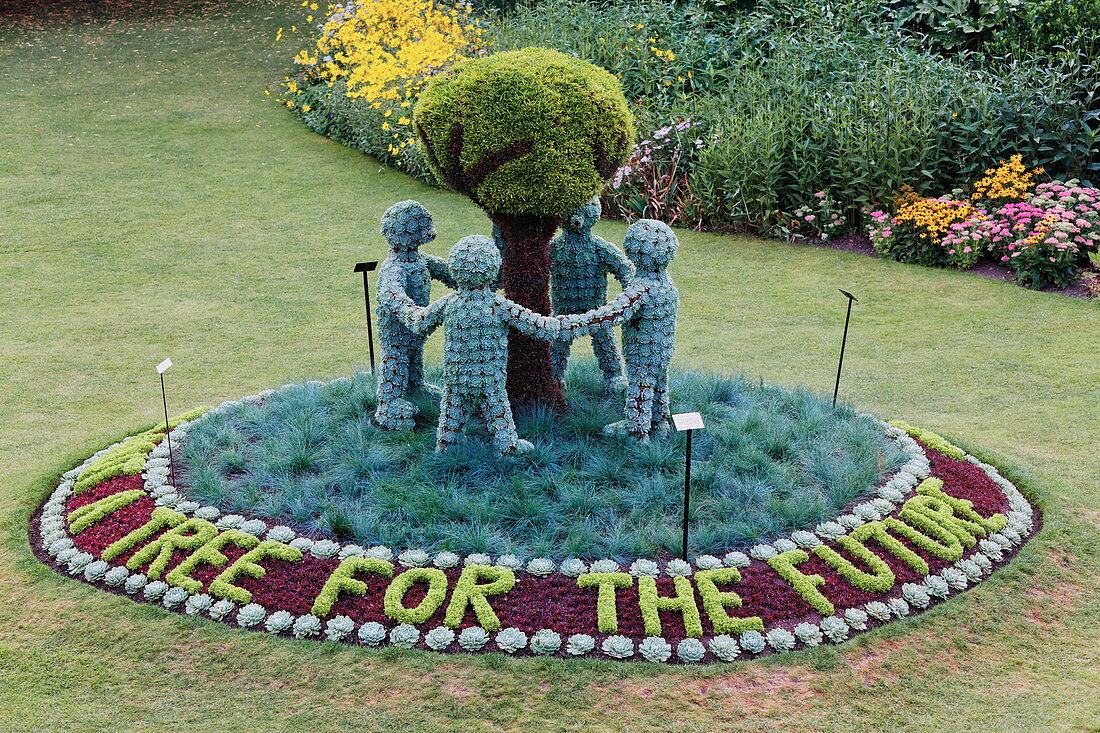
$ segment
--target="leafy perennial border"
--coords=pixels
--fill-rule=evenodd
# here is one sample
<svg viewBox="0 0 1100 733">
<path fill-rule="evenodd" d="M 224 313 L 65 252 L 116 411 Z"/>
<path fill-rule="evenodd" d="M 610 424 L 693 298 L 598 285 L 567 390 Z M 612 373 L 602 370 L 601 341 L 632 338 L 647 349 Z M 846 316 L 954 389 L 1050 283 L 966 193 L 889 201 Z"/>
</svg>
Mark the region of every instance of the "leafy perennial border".
<svg viewBox="0 0 1100 733">
<path fill-rule="evenodd" d="M 197 504 L 170 485 L 164 424 L 104 449 L 65 475 L 32 524 L 32 541 L 44 562 L 93 584 L 188 614 L 278 634 L 380 646 L 567 656 L 595 655 L 660 662 L 726 661 L 846 640 L 853 634 L 924 609 L 982 580 L 1035 530 L 1036 513 L 1024 496 L 996 470 L 935 434 L 901 423 L 879 423 L 909 456 L 909 462 L 876 489 L 876 495 L 835 519 L 747 551 L 695 557 L 693 561 L 638 559 L 625 566 L 614 560 L 522 558 L 407 549 L 397 554 L 383 546 L 369 548 L 305 536 L 287 527 Z M 182 443 L 201 410 L 170 420 L 173 444 Z M 214 413 L 268 397 L 270 390 L 213 408 Z"/>
</svg>

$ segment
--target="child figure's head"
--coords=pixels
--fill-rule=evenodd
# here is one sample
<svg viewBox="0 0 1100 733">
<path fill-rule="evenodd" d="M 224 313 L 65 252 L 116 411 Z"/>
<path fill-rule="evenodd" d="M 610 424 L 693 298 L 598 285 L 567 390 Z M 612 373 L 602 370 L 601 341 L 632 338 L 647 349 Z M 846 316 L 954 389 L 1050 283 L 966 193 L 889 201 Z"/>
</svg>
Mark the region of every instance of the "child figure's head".
<svg viewBox="0 0 1100 733">
<path fill-rule="evenodd" d="M 573 233 L 581 233 L 586 232 L 592 228 L 599 220 L 601 215 L 601 206 L 599 198 L 595 197 L 590 201 L 566 216 L 562 223 L 562 227 L 565 231 Z"/>
<path fill-rule="evenodd" d="M 639 272 L 662 272 L 674 258 L 678 245 L 678 240 L 670 228 L 662 222 L 649 219 L 640 219 L 629 227 L 624 243 L 624 251 L 628 258 L 632 261 Z"/>
<path fill-rule="evenodd" d="M 390 206 L 385 212 L 381 220 L 381 233 L 386 239 L 392 252 L 416 251 L 421 245 L 433 240 L 436 235 L 431 215 L 418 201 L 406 200 Z"/>
<path fill-rule="evenodd" d="M 450 251 L 448 259 L 448 268 L 454 281 L 463 289 L 471 289 L 483 287 L 492 283 L 496 280 L 502 261 L 499 249 L 490 238 L 483 235 L 471 235 L 459 240 Z"/>
</svg>

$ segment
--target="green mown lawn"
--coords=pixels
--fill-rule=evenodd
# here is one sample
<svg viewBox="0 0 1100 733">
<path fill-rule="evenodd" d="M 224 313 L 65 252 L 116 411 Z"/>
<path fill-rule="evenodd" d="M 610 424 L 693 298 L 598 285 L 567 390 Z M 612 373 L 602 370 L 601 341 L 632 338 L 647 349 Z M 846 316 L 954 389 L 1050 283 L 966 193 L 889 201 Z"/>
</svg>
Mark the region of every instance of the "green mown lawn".
<svg viewBox="0 0 1100 733">
<path fill-rule="evenodd" d="M 489 229 L 483 216 L 460 196 L 432 190 L 309 132 L 261 91 L 286 70 L 295 40 L 273 41 L 278 26 L 290 25 L 293 9 L 247 0 L 215 13 L 61 23 L 41 30 L 0 28 L 0 314 L 0 726 L 10 730 L 181 730 L 194 726 L 239 730 L 587 730 L 882 729 L 997 730 L 1096 729 L 1100 721 L 1100 307 L 956 273 L 928 270 L 838 252 L 686 232 L 673 271 L 684 297 L 678 363 L 746 373 L 773 383 L 830 391 L 843 309 L 839 286 L 858 295 L 843 394 L 861 408 L 933 429 L 996 462 L 1043 500 L 1047 525 L 1012 564 L 976 589 L 923 615 L 840 646 L 763 662 L 696 668 L 364 650 L 276 639 L 143 606 L 56 575 L 35 561 L 26 538 L 26 520 L 63 471 L 93 451 L 158 419 L 159 395 L 153 365 L 171 355 L 170 401 L 177 410 L 247 394 L 294 379 L 343 375 L 366 362 L 360 285 L 350 265 L 383 255 L 377 217 L 390 202 L 415 196 L 437 215 L 437 254 L 462 235 Z M 621 242 L 624 226 L 605 222 L 601 234 Z"/>
</svg>

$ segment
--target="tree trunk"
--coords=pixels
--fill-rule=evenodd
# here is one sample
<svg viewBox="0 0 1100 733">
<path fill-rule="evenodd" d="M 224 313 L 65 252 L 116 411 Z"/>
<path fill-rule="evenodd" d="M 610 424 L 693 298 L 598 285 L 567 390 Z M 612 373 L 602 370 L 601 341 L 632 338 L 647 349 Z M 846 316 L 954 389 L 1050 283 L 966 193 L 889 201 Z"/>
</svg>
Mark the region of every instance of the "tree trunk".
<svg viewBox="0 0 1100 733">
<path fill-rule="evenodd" d="M 506 297 L 521 305 L 545 315 L 551 315 L 549 243 L 561 219 L 523 215 L 491 214 L 493 221 L 500 229 L 504 242 L 503 263 L 501 273 L 501 281 Z M 507 378 L 507 391 L 513 406 L 542 402 L 559 411 L 564 411 L 566 404 L 561 382 L 555 378 L 552 367 L 549 344 L 524 335 L 513 329 L 509 331 Z"/>
</svg>

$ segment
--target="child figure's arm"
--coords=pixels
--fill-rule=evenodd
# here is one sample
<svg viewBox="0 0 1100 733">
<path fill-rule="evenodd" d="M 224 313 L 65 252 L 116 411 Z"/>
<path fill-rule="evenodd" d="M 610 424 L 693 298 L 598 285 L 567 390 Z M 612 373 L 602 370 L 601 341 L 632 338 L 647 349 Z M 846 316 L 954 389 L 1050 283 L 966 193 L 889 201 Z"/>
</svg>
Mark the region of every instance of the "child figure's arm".
<svg viewBox="0 0 1100 733">
<path fill-rule="evenodd" d="M 633 263 L 614 245 L 607 241 L 597 237 L 596 242 L 599 254 L 608 270 L 621 284 L 625 289 L 634 276 L 635 270 Z"/>
<path fill-rule="evenodd" d="M 449 288 L 457 290 L 457 286 L 450 273 L 447 261 L 443 258 L 428 254 L 422 254 L 431 278 L 440 282 Z"/>
<path fill-rule="evenodd" d="M 619 324 L 634 318 L 649 291 L 649 286 L 642 284 L 631 284 L 618 297 L 601 307 L 579 314 L 567 315 L 560 318 L 562 330 L 568 329 L 571 333 L 584 332 L 593 332 L 610 324 Z"/>
<path fill-rule="evenodd" d="M 453 294 L 448 294 L 425 307 L 402 305 L 398 312 L 398 316 L 405 325 L 412 331 L 428 335 L 442 324 L 449 301 L 453 298 Z"/>
<path fill-rule="evenodd" d="M 496 309 L 505 323 L 526 335 L 544 341 L 570 341 L 582 335 L 585 331 L 579 323 L 566 328 L 562 326 L 562 318 L 542 315 L 512 301 L 500 294 L 495 294 Z"/>
<path fill-rule="evenodd" d="M 406 294 L 404 284 L 404 274 L 401 268 L 394 263 L 391 259 L 387 258 L 381 264 L 378 271 L 377 284 L 379 305 L 384 309 L 396 313 L 398 304 L 403 300 L 412 305 L 416 305 Z"/>
<path fill-rule="evenodd" d="M 378 286 L 379 293 L 378 297 L 380 305 L 394 313 L 408 329 L 418 333 L 429 334 L 442 323 L 446 306 L 453 294 L 446 295 L 425 307 L 418 306 L 404 291 L 400 269 L 395 267 L 387 267 L 384 263 L 379 275 Z"/>
</svg>

